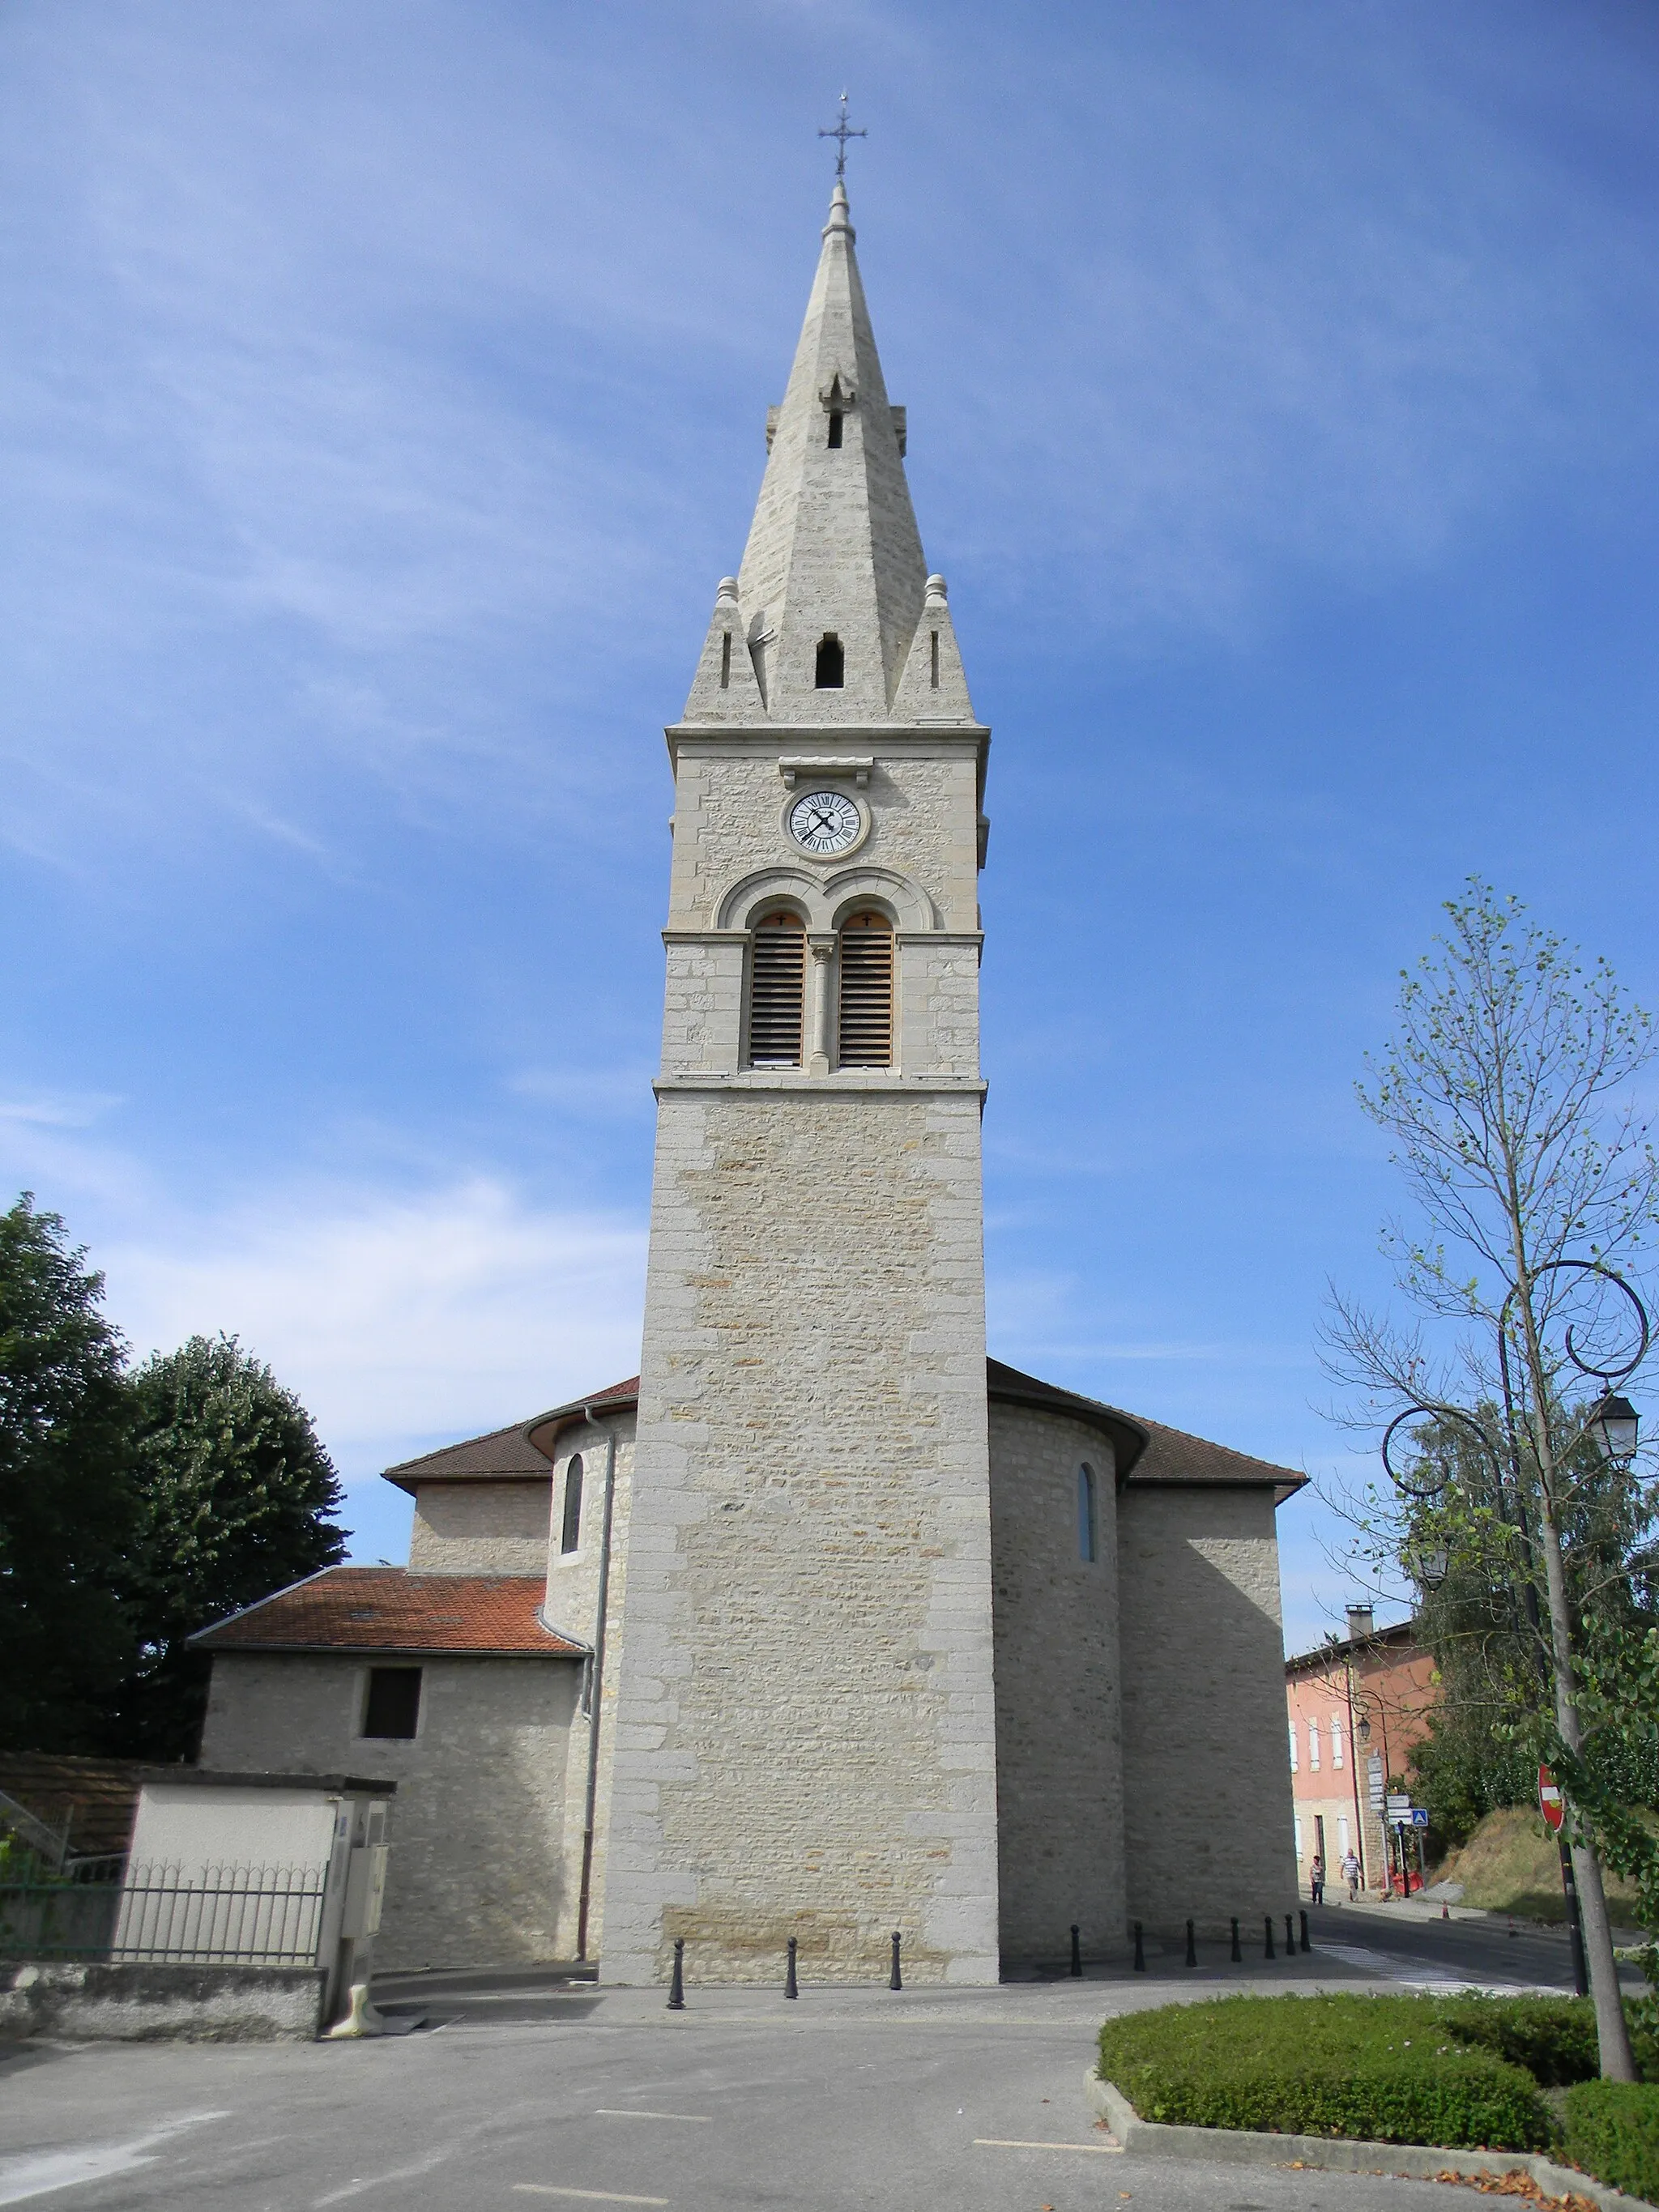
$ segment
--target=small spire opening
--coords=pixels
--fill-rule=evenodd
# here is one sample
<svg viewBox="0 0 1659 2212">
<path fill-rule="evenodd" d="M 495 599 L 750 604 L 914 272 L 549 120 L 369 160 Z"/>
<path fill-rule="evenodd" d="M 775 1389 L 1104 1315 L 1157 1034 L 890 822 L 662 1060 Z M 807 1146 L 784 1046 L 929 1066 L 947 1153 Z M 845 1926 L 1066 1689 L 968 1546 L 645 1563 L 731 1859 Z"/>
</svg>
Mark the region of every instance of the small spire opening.
<svg viewBox="0 0 1659 2212">
<path fill-rule="evenodd" d="M 726 690 L 730 688 L 732 654 L 732 635 L 729 630 L 724 634 L 722 643 L 720 680 L 720 689 Z"/>
<path fill-rule="evenodd" d="M 836 634 L 826 633 L 819 643 L 816 653 L 815 687 L 819 689 L 844 688 L 844 654 L 842 644 Z"/>
<path fill-rule="evenodd" d="M 931 632 L 930 684 L 933 690 L 937 690 L 939 687 L 939 632 L 936 629 Z"/>
<path fill-rule="evenodd" d="M 841 410 L 833 410 L 829 414 L 827 445 L 830 448 L 841 448 L 843 442 L 843 429 L 844 416 Z"/>
</svg>

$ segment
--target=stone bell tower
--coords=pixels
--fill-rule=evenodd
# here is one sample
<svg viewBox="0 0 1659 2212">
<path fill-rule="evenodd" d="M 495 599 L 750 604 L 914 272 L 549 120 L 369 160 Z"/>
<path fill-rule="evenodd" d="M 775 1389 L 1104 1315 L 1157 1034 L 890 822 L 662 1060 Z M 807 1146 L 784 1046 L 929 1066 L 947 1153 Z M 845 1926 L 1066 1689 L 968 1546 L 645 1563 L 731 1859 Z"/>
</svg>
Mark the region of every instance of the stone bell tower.
<svg viewBox="0 0 1659 2212">
<path fill-rule="evenodd" d="M 839 182 L 787 392 L 768 422 L 769 459 L 739 576 L 723 580 L 684 718 L 666 732 L 675 782 L 666 992 L 638 1432 L 617 1638 L 602 1947 L 606 1980 L 661 1981 L 678 1936 L 693 1979 L 777 1979 L 793 1935 L 805 1976 L 853 1982 L 885 1976 L 891 1931 L 903 1935 L 907 1979 L 973 1984 L 996 1980 L 998 1901 L 978 1043 L 979 870 L 988 730 L 974 719 L 941 577 L 927 575 L 904 471 L 905 411 L 888 403 Z"/>
</svg>

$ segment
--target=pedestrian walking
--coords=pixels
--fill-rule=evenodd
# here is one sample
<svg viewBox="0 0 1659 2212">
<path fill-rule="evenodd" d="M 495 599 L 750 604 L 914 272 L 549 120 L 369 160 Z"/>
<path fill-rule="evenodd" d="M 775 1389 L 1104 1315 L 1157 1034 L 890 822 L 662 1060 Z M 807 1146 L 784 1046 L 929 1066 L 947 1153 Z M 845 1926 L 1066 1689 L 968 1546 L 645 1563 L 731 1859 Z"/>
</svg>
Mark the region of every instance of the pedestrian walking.
<svg viewBox="0 0 1659 2212">
<path fill-rule="evenodd" d="M 1357 1855 L 1351 1847 L 1342 1860 L 1340 1869 L 1348 1884 L 1351 1903 L 1357 1902 L 1362 1872 L 1361 1865 Z"/>
<path fill-rule="evenodd" d="M 1316 1905 L 1322 1905 L 1325 1880 L 1325 1867 L 1322 1856 L 1316 1852 L 1312 1860 L 1310 1871 L 1311 1903 Z"/>
</svg>

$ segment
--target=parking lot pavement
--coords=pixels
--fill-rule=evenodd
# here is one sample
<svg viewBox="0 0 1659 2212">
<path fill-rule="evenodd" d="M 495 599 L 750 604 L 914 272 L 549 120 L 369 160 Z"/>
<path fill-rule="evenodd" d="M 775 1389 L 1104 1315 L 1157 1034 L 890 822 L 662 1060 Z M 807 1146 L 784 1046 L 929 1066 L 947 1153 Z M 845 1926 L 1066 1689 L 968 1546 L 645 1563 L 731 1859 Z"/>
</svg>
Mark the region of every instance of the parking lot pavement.
<svg viewBox="0 0 1659 2212">
<path fill-rule="evenodd" d="M 762 1990 L 695 1992 L 684 2014 L 666 2014 L 659 1990 L 590 1992 L 580 2019 L 494 2023 L 477 2016 L 395 2038 L 340 2045 L 13 2046 L 0 2064 L 0 2206 L 38 2201 L 72 2212 L 321 2212 L 337 2205 L 410 2212 L 570 2212 L 611 2204 L 696 2212 L 761 2205 L 784 2212 L 1116 2212 L 1125 2204 L 1164 2212 L 1401 2212 L 1416 2203 L 1453 2209 L 1437 2184 L 1285 2170 L 1169 2165 L 1126 2156 L 1093 2124 L 1082 2090 L 1097 2025 L 1105 2011 L 1215 1992 L 1213 1979 L 1147 1978 L 966 1991 L 805 1990 L 798 2004 Z"/>
</svg>

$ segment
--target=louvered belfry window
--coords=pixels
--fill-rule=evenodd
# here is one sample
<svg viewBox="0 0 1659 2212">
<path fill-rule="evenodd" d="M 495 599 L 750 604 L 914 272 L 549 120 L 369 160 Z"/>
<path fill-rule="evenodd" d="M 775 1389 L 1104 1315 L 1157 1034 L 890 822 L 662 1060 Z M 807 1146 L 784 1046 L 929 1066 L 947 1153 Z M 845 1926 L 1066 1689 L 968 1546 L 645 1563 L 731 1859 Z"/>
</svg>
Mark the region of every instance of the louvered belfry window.
<svg viewBox="0 0 1659 2212">
<path fill-rule="evenodd" d="M 888 1066 L 893 1060 L 893 969 L 894 940 L 891 923 L 885 915 L 873 912 L 854 915 L 842 927 L 840 941 L 838 1062 L 843 1066 Z"/>
<path fill-rule="evenodd" d="M 781 910 L 764 916 L 754 929 L 750 1002 L 750 1063 L 757 1066 L 798 1066 L 801 1064 L 805 961 L 805 928 L 800 918 Z"/>
</svg>

